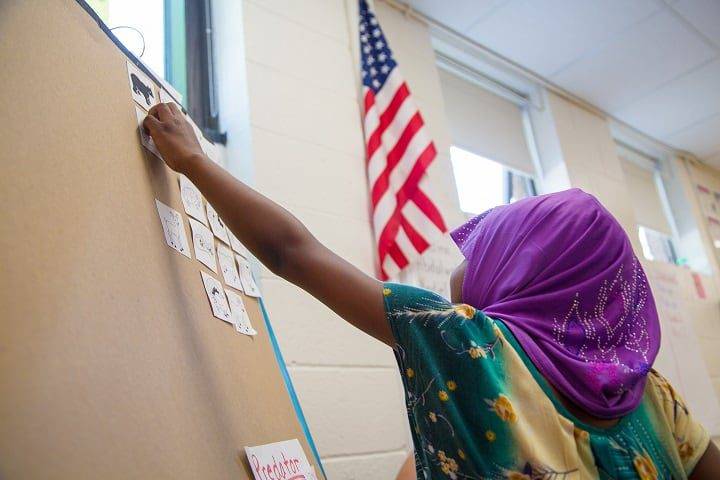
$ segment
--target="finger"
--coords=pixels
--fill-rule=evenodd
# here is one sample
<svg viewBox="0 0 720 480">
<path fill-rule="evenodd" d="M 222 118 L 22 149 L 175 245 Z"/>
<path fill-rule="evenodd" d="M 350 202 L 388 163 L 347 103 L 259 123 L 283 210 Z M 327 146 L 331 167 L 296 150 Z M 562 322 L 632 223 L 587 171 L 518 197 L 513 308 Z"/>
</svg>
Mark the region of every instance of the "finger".
<svg viewBox="0 0 720 480">
<path fill-rule="evenodd" d="M 173 103 L 169 103 L 169 107 L 172 112 L 174 115 L 175 116 L 182 116 L 182 113 L 179 107 L 176 103 L 172 102 Z"/>
<path fill-rule="evenodd" d="M 143 121 L 143 128 L 146 132 L 150 134 L 151 138 L 155 134 L 153 133 L 157 132 L 161 125 L 161 122 L 154 116 L 149 114 Z"/>
<path fill-rule="evenodd" d="M 162 104 L 157 104 L 155 105 L 149 109 L 148 114 L 150 116 L 152 116 L 157 119 L 160 119 L 159 114 L 159 106 Z"/>
<path fill-rule="evenodd" d="M 165 122 L 173 117 L 173 115 L 168 104 L 160 103 L 152 108 L 156 108 L 157 115 L 156 116 L 161 122 Z"/>
</svg>

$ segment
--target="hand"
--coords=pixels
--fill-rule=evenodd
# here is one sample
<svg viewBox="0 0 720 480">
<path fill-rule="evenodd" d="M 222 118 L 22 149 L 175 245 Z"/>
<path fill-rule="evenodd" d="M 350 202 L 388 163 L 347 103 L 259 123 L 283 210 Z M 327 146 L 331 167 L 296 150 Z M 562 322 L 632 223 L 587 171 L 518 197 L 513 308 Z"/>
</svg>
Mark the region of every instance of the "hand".
<svg viewBox="0 0 720 480">
<path fill-rule="evenodd" d="M 143 123 L 143 128 L 148 132 L 167 165 L 172 169 L 181 173 L 186 173 L 188 169 L 193 163 L 205 158 L 205 156 L 192 127 L 175 103 L 161 103 L 152 107 Z"/>
</svg>

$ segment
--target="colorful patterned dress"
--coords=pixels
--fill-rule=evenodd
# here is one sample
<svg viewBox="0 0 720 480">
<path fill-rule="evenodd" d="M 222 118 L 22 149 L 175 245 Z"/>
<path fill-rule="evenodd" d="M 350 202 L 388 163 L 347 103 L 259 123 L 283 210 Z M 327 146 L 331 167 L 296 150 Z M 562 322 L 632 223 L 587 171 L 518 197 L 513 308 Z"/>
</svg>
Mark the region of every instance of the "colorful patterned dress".
<svg viewBox="0 0 720 480">
<path fill-rule="evenodd" d="M 418 479 L 560 479 L 686 479 L 709 444 L 709 435 L 690 415 L 683 401 L 668 382 L 657 372 L 650 372 L 641 404 L 612 427 L 600 428 L 583 423 L 566 409 L 504 324 L 467 305 L 453 305 L 439 295 L 411 286 L 387 283 L 383 291 L 386 311 L 396 342 L 395 351 L 405 389 L 407 411 L 414 442 Z"/>
</svg>

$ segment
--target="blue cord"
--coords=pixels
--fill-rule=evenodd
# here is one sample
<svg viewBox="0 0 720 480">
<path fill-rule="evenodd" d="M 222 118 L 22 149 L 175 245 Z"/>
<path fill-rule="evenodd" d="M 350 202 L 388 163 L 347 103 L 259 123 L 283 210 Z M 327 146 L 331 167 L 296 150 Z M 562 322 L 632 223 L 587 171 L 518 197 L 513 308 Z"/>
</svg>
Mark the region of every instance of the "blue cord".
<svg viewBox="0 0 720 480">
<path fill-rule="evenodd" d="M 319 454 L 314 442 L 298 399 L 288 372 L 274 332 L 270 322 L 269 317 L 262 298 L 259 298 L 259 303 L 264 319 L 267 331 L 271 341 L 277 362 L 284 380 L 286 387 L 297 416 L 312 452 L 316 463 L 319 467 L 324 477 L 327 479 Z"/>
</svg>

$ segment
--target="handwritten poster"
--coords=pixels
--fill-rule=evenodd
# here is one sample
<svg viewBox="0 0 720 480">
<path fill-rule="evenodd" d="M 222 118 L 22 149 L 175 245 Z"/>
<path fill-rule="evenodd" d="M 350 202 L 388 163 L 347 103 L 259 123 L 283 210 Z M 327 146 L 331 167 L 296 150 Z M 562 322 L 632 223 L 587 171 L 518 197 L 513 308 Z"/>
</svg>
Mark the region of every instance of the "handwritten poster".
<svg viewBox="0 0 720 480">
<path fill-rule="evenodd" d="M 691 319 L 687 315 L 689 302 L 696 301 L 683 297 L 683 284 L 685 280 L 692 282 L 691 278 L 682 278 L 692 274 L 675 266 L 650 261 L 645 267 L 658 311 L 662 330 L 660 351 L 654 366 L 661 373 L 669 379 L 685 399 L 694 415 L 708 430 L 713 435 L 720 434 L 720 404 L 715 394 Z"/>
</svg>

